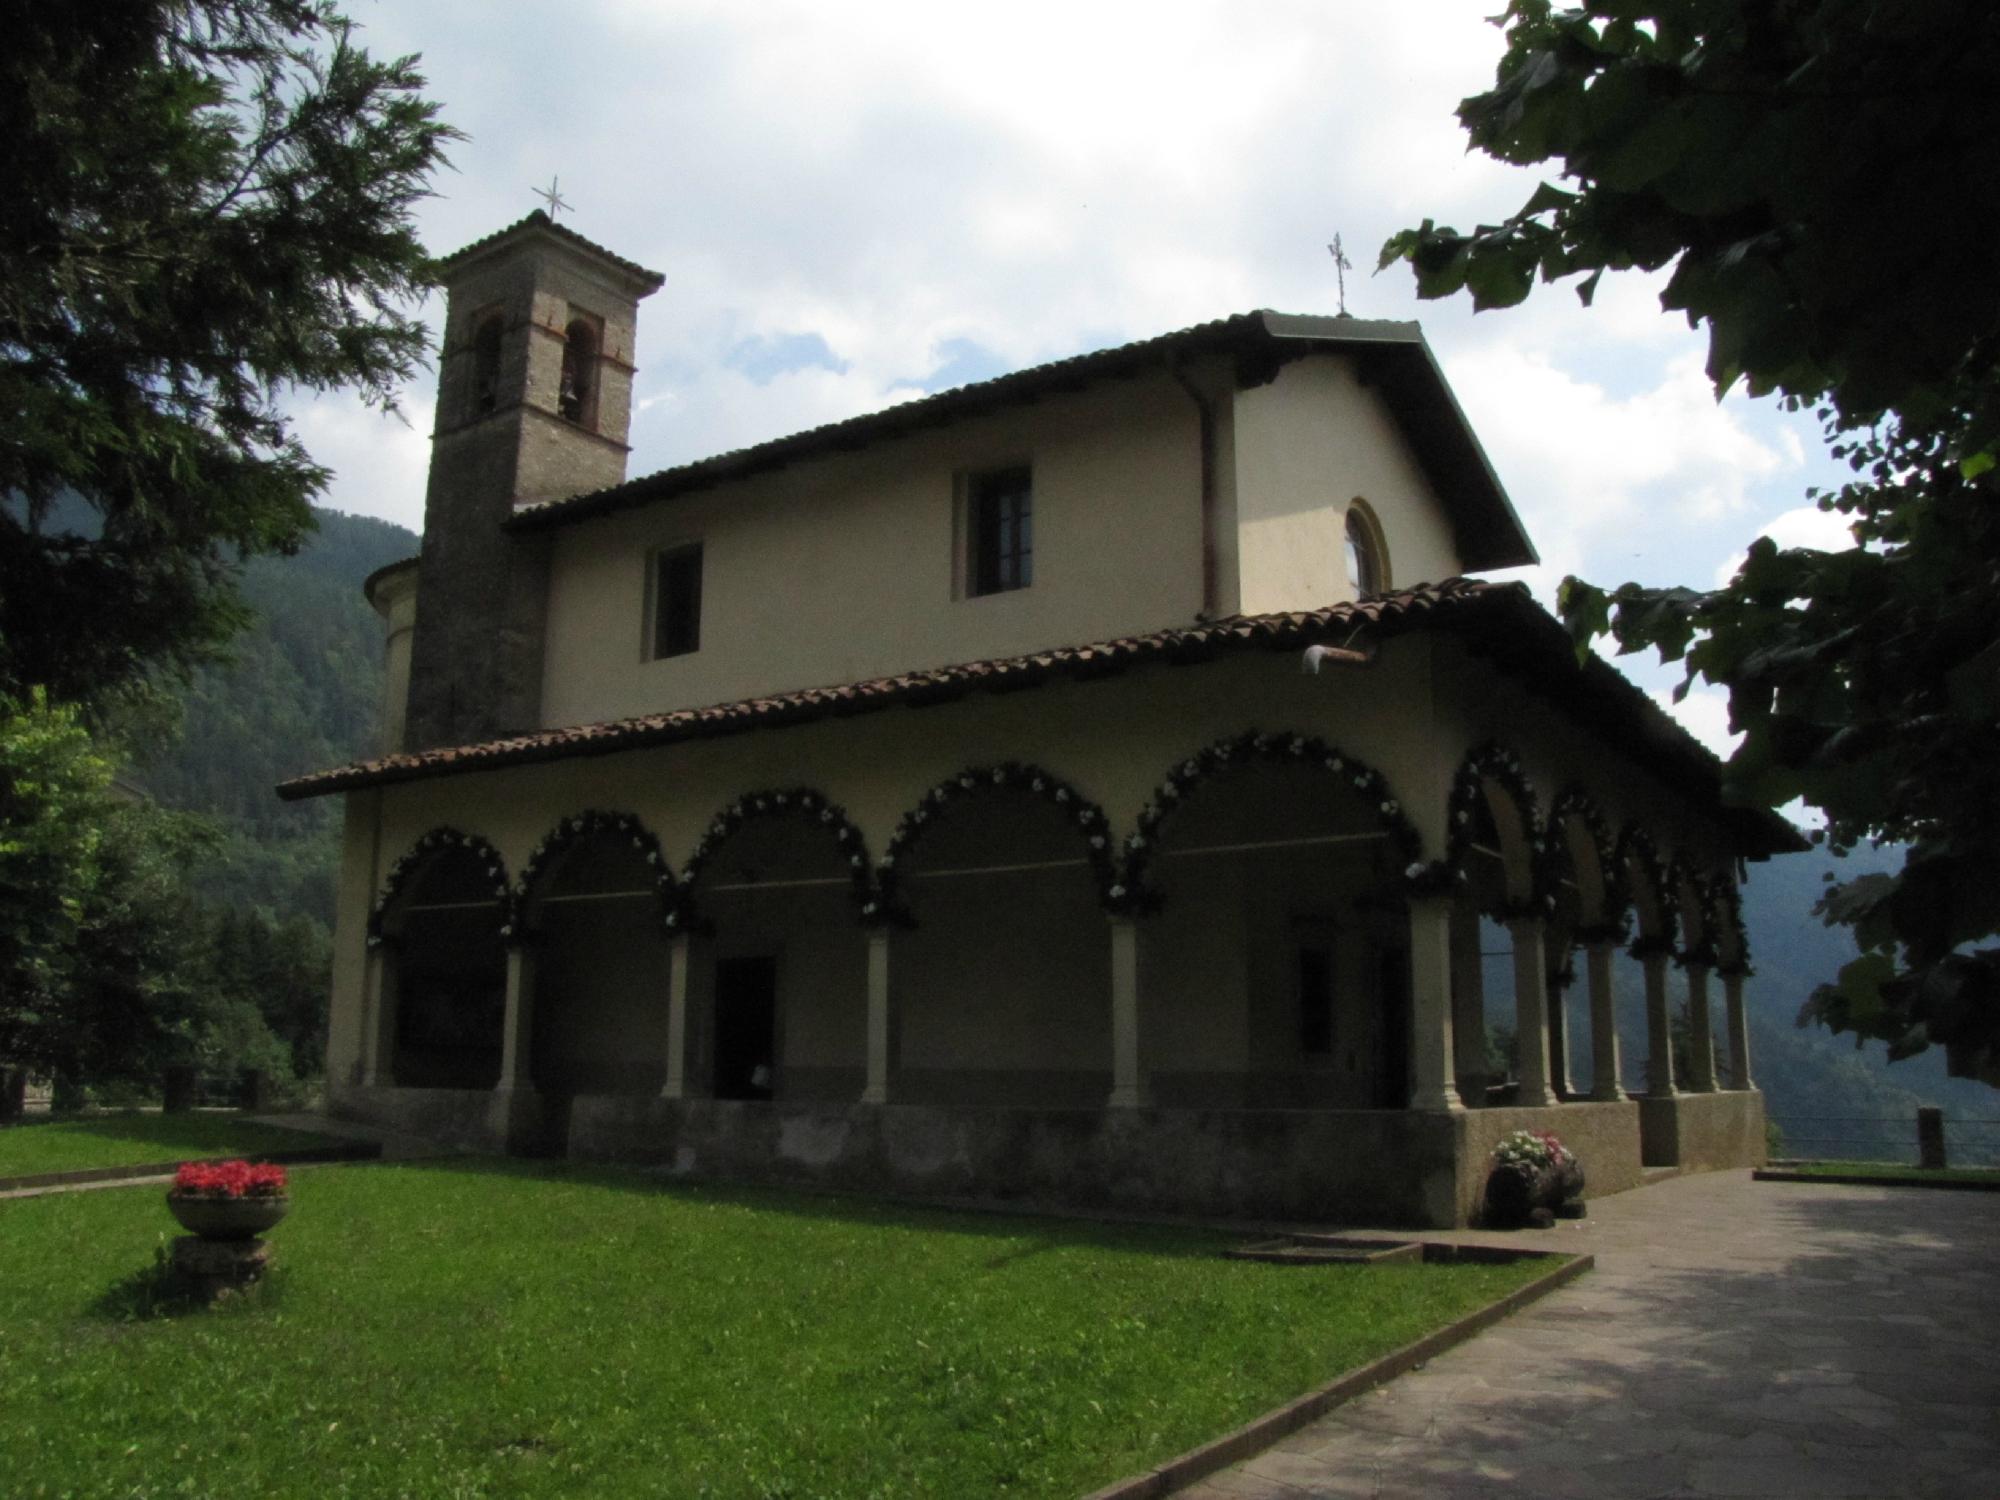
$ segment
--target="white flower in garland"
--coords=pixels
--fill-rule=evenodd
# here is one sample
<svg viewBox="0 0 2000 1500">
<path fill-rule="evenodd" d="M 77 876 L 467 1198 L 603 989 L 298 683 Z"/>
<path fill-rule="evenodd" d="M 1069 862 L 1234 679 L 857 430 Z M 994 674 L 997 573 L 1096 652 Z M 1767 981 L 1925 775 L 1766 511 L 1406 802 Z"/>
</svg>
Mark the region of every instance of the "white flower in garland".
<svg viewBox="0 0 2000 1500">
<path fill-rule="evenodd" d="M 992 783 L 997 786 L 1006 784 L 1007 774 L 1004 769 L 996 768 L 992 773 Z"/>
<path fill-rule="evenodd" d="M 1055 800 L 1060 803 L 1067 803 L 1070 799 L 1071 795 L 1067 787 L 1059 787 L 1055 793 Z"/>
<path fill-rule="evenodd" d="M 1109 888 L 1108 895 L 1114 900 L 1122 900 L 1126 894 L 1126 888 L 1121 884 L 1114 884 Z"/>
<path fill-rule="evenodd" d="M 1100 834 L 1095 834 L 1090 837 L 1089 842 L 1090 847 L 1095 850 L 1100 850 L 1105 847 L 1106 841 L 1104 837 Z"/>
</svg>

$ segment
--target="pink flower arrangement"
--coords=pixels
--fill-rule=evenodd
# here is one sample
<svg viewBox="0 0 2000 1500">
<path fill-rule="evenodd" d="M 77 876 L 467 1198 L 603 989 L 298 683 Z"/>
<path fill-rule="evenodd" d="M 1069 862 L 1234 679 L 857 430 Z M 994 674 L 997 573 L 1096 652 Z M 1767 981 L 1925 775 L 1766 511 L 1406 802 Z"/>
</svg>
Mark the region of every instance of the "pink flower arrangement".
<svg viewBox="0 0 2000 1500">
<path fill-rule="evenodd" d="M 284 1197 L 287 1192 L 287 1177 L 283 1167 L 275 1164 L 255 1164 L 239 1159 L 213 1163 L 191 1162 L 180 1164 L 171 1191 L 171 1196 L 224 1199 Z"/>
</svg>

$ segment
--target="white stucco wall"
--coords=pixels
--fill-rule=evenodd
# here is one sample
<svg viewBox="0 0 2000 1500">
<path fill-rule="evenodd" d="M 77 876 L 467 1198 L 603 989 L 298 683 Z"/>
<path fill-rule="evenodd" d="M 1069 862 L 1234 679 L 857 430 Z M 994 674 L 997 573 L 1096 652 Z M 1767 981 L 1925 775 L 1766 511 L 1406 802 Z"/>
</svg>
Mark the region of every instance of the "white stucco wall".
<svg viewBox="0 0 2000 1500">
<path fill-rule="evenodd" d="M 551 574 L 542 715 L 548 725 L 589 722 L 854 680 L 1190 623 L 1202 604 L 1198 426 L 1192 400 L 1164 377 L 1112 384 L 905 438 L 563 529 L 557 536 Z M 1033 583 L 1023 590 L 978 597 L 954 597 L 955 488 L 964 474 L 1018 463 L 1033 470 Z M 648 559 L 660 549 L 695 542 L 704 548 L 699 651 L 648 661 Z"/>
<path fill-rule="evenodd" d="M 1271 382 L 1236 393 L 1233 406 L 1233 506 L 1236 532 L 1237 606 L 1244 614 L 1318 608 L 1351 598 L 1343 557 L 1346 507 L 1356 497 L 1366 501 L 1379 522 L 1386 542 L 1388 579 L 1393 588 L 1438 581 L 1463 571 L 1446 515 L 1379 394 L 1358 382 L 1351 361 L 1338 355 L 1318 355 L 1285 365 Z"/>
</svg>

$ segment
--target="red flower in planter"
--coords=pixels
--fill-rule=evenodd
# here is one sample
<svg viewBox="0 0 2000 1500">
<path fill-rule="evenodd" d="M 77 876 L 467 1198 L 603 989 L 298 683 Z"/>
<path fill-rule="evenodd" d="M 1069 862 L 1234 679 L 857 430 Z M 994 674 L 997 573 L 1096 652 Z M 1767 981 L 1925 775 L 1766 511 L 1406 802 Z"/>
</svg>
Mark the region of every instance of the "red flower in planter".
<svg viewBox="0 0 2000 1500">
<path fill-rule="evenodd" d="M 215 1163 L 190 1162 L 181 1164 L 176 1174 L 172 1191 L 174 1196 L 232 1199 L 282 1197 L 287 1193 L 287 1177 L 283 1167 L 275 1164 L 253 1164 L 239 1159 Z"/>
</svg>

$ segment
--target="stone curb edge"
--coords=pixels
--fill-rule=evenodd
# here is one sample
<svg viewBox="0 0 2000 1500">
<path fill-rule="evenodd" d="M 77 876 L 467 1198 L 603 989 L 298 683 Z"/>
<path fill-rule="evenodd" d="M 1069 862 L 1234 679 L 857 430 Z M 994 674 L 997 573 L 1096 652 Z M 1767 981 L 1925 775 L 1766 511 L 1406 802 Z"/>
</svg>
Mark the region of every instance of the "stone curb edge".
<svg viewBox="0 0 2000 1500">
<path fill-rule="evenodd" d="M 2000 1171 L 1991 1182 L 1963 1179 L 1926 1179 L 1915 1175 L 1916 1169 L 1908 1176 L 1875 1176 L 1859 1174 L 1810 1173 L 1761 1168 L 1753 1170 L 1752 1177 L 1757 1181 L 1879 1187 L 1911 1187 L 1932 1190 L 1959 1190 L 1977 1192 L 2000 1192 Z"/>
<path fill-rule="evenodd" d="M 1576 1280 L 1594 1266 L 1594 1256 L 1580 1253 L 1528 1284 L 1459 1319 L 1256 1418 L 1241 1427 L 1175 1457 L 1149 1471 L 1128 1477 L 1087 1495 L 1082 1500 L 1155 1500 L 1266 1448 L 1339 1405 L 1397 1377 L 1467 1340 L 1522 1308 Z"/>
<path fill-rule="evenodd" d="M 0 1177 L 0 1192 L 173 1175 L 185 1161 L 217 1162 L 238 1159 L 239 1156 L 181 1157 L 172 1161 L 74 1170 L 14 1177 Z M 380 1143 L 366 1142 L 340 1146 L 247 1154 L 247 1160 L 285 1165 L 373 1160 L 382 1155 Z"/>
</svg>

